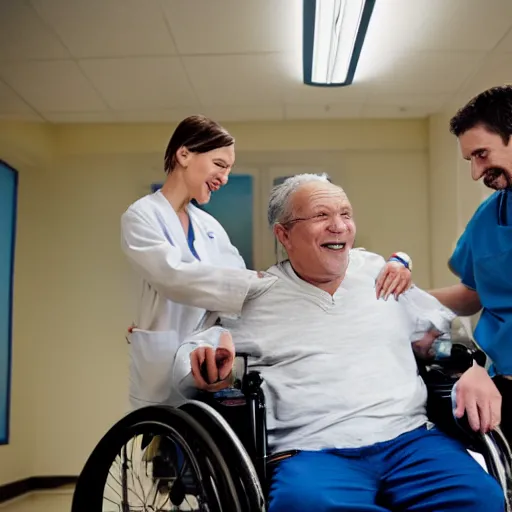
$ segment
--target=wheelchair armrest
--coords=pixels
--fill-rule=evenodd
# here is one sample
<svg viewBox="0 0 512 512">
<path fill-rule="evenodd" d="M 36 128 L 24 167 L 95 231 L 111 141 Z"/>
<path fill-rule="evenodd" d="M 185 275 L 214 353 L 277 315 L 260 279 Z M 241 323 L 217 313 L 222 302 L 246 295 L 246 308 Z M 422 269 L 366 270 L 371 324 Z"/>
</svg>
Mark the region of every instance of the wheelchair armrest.
<svg viewBox="0 0 512 512">
<path fill-rule="evenodd" d="M 479 365 L 484 367 L 486 363 L 487 357 L 484 352 L 476 348 L 472 348 L 460 343 L 454 343 L 451 348 L 450 357 L 442 357 L 435 360 L 426 361 L 419 359 L 417 364 L 421 367 L 434 367 L 438 369 L 442 369 L 445 373 L 459 376 L 471 367 L 475 362 Z"/>
</svg>

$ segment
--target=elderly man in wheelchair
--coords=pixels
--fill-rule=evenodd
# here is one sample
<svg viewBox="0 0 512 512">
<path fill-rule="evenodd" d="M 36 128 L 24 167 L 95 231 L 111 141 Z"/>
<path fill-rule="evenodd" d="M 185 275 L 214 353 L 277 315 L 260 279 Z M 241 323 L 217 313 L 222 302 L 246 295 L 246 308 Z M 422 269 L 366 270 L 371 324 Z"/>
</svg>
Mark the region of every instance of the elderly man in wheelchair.
<svg viewBox="0 0 512 512">
<path fill-rule="evenodd" d="M 501 399 L 483 364 L 480 352 L 455 344 L 449 358 L 418 362 L 432 357 L 439 333 L 448 331 L 453 317 L 428 294 L 414 287 L 398 298 L 376 300 L 374 285 L 384 259 L 366 251 L 352 249 L 355 233 L 352 208 L 344 191 L 321 176 L 300 174 L 273 190 L 269 205 L 269 221 L 290 259 L 268 270 L 278 278 L 270 289 L 246 302 L 240 318 L 219 318 L 212 313 L 206 324 L 178 349 L 172 376 L 174 393 L 184 397 L 179 407 L 156 406 L 138 410 L 123 418 L 99 443 L 82 472 L 74 496 L 73 512 L 100 510 L 101 503 L 121 502 L 117 509 L 103 506 L 102 510 L 213 510 L 286 512 L 301 511 L 509 511 L 510 450 L 499 430 Z M 140 479 L 128 475 L 138 464 L 157 486 L 151 507 L 132 504 L 150 493 Z M 245 358 L 244 371 L 238 372 L 234 361 L 237 352 Z M 118 490 L 110 492 L 105 483 L 111 474 Z M 483 454 L 481 464 L 467 450 Z M 194 495 L 193 503 L 182 508 L 188 496 Z"/>
</svg>

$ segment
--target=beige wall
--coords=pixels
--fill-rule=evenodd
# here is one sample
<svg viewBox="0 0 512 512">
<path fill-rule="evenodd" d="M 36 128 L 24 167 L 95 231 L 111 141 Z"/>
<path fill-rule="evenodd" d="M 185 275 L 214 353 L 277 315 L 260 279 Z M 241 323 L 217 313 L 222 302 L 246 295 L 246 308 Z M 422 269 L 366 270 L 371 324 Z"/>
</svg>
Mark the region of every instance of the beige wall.
<svg viewBox="0 0 512 512">
<path fill-rule="evenodd" d="M 12 123 L 8 125 L 0 124 L 0 157 L 19 171 L 19 188 L 15 271 L 12 373 L 10 424 L 10 441 L 8 445 L 0 447 L 0 484 L 24 478 L 32 474 L 32 457 L 35 445 L 34 412 L 35 399 L 31 379 L 38 366 L 36 356 L 33 348 L 41 338 L 41 334 L 33 319 L 33 312 L 30 306 L 34 283 L 40 270 L 36 268 L 38 260 L 32 245 L 33 238 L 38 236 L 37 212 L 33 209 L 37 201 L 37 192 L 31 185 L 33 178 L 43 173 L 49 167 L 53 152 L 52 138 L 48 130 L 41 125 L 28 125 Z"/>
<path fill-rule="evenodd" d="M 456 283 L 456 279 L 448 268 L 447 263 L 456 241 L 458 220 L 457 215 L 458 209 L 456 193 L 457 189 L 457 175 L 456 171 L 457 149 L 454 139 L 448 132 L 449 116 L 442 114 L 432 116 L 429 120 L 429 156 L 430 160 L 429 187 L 431 258 L 431 266 L 432 286 L 438 287 Z"/>
<path fill-rule="evenodd" d="M 0 126 L 0 157 L 20 169 L 20 206 L 16 272 L 11 445 L 0 447 L 0 483 L 31 475 L 77 474 L 100 436 L 127 410 L 127 350 L 124 335 L 134 308 L 134 280 L 119 250 L 119 216 L 129 203 L 147 192 L 150 183 L 161 178 L 162 153 L 173 127 L 164 125 L 132 126 L 61 126 L 57 128 L 25 127 Z M 359 244 L 386 255 L 399 249 L 409 252 L 415 260 L 415 278 L 419 285 L 429 286 L 434 269 L 429 252 L 429 182 L 428 123 L 424 121 L 365 121 L 286 123 L 262 123 L 227 126 L 237 138 L 237 170 L 255 175 L 257 218 L 255 240 L 258 250 L 256 262 L 263 267 L 273 262 L 272 241 L 264 222 L 264 204 L 273 177 L 283 172 L 326 171 L 346 189 L 355 207 Z"/>
<path fill-rule="evenodd" d="M 479 204 L 489 195 L 489 191 L 481 181 L 475 182 L 471 179 L 470 164 L 461 157 L 456 138 L 449 131 L 449 122 L 452 112 L 437 114 L 429 118 L 429 203 L 431 250 L 431 267 L 432 287 L 439 287 L 457 283 L 458 279 L 452 274 L 447 265 L 448 260 L 452 253 L 458 238 L 463 231 Z"/>
</svg>

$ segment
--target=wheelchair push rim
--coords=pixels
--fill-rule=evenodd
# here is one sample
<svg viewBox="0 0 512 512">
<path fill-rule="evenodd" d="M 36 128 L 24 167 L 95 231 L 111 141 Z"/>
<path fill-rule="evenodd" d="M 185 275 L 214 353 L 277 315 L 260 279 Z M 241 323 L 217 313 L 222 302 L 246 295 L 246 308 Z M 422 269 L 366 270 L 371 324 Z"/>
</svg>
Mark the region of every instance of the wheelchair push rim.
<svg viewBox="0 0 512 512">
<path fill-rule="evenodd" d="M 156 512 L 179 511 L 210 512 L 242 511 L 226 461 L 205 429 L 189 415 L 176 409 L 164 407 L 150 407 L 135 411 L 113 426 L 96 447 L 86 463 L 78 480 L 73 498 L 72 512 Z"/>
<path fill-rule="evenodd" d="M 253 462 L 242 443 L 223 416 L 206 404 L 199 401 L 191 400 L 179 408 L 189 414 L 208 430 L 215 439 L 219 448 L 224 455 L 230 469 L 233 481 L 237 488 L 237 492 L 244 512 L 266 512 L 266 501 L 263 489 Z"/>
</svg>

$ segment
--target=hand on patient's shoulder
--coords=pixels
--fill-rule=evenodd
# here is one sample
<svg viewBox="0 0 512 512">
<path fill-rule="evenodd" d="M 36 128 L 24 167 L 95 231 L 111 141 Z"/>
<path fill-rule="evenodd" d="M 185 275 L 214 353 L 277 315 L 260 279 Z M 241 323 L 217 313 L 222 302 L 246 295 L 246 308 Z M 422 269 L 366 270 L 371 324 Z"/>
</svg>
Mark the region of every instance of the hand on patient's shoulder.
<svg viewBox="0 0 512 512">
<path fill-rule="evenodd" d="M 373 272 L 376 277 L 375 287 L 377 299 L 384 298 L 386 301 L 390 296 L 394 296 L 396 300 L 401 295 L 410 289 L 412 285 L 412 273 L 404 264 L 398 261 L 387 261 L 380 255 L 366 250 L 362 248 L 355 248 L 350 251 L 351 264 L 357 273 L 359 267 L 365 269 L 365 271 Z"/>
<path fill-rule="evenodd" d="M 412 274 L 410 270 L 401 263 L 396 261 L 390 261 L 385 263 L 378 276 L 376 282 L 376 293 L 377 299 L 384 298 L 385 301 L 392 295 L 397 300 L 400 295 L 409 290 L 412 285 Z"/>
<path fill-rule="evenodd" d="M 191 371 L 197 388 L 203 390 L 210 392 L 215 392 L 228 387 L 231 385 L 231 377 L 235 356 L 235 349 L 230 332 L 223 330 L 216 348 L 210 345 L 203 345 L 195 349 L 190 355 Z"/>
</svg>

